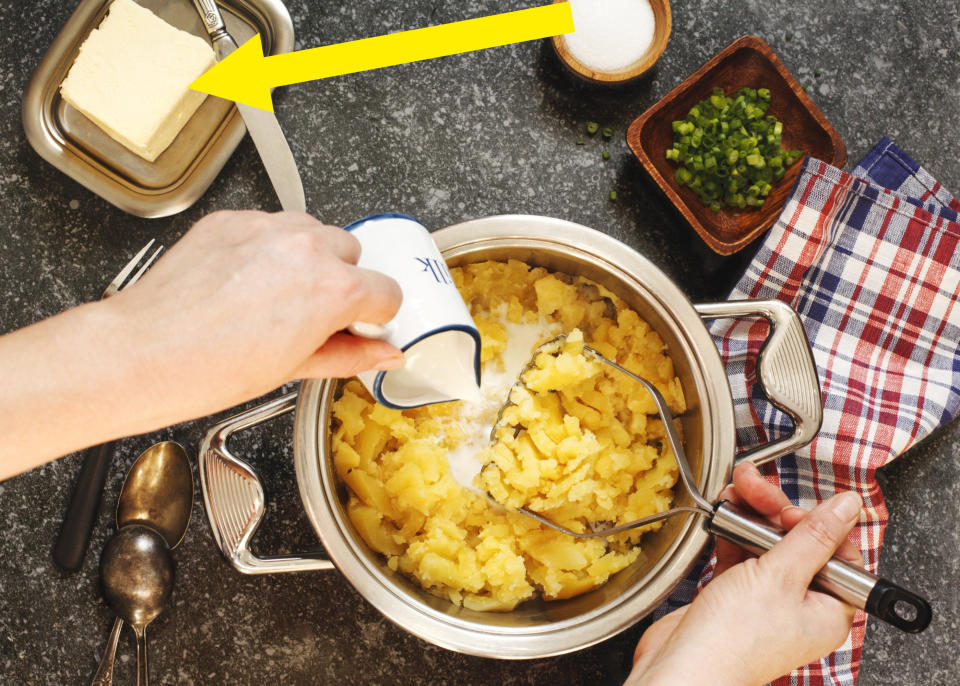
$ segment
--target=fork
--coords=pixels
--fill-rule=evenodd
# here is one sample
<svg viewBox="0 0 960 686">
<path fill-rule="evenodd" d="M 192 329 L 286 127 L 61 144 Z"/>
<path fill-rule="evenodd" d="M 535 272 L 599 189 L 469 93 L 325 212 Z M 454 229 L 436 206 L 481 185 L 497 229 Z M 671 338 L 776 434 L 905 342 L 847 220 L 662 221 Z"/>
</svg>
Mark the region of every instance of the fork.
<svg viewBox="0 0 960 686">
<path fill-rule="evenodd" d="M 65 570 L 75 571 L 82 565 L 88 545 L 94 522 L 98 513 L 101 496 L 114 451 L 116 440 L 88 448 L 85 452 L 84 459 L 53 550 L 54 561 Z M 150 256 L 144 259 L 156 240 L 151 239 L 123 268 L 104 290 L 101 299 L 108 298 L 137 282 L 163 250 L 163 245 L 158 246 Z"/>
</svg>

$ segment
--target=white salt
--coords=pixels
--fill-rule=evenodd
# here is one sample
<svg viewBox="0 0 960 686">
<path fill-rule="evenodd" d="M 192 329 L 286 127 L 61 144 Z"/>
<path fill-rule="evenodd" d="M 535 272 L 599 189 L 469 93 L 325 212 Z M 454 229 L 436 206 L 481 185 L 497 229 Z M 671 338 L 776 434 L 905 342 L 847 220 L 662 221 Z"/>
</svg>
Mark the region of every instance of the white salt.
<svg viewBox="0 0 960 686">
<path fill-rule="evenodd" d="M 563 37 L 572 56 L 583 65 L 597 72 L 615 72 L 625 69 L 637 61 L 647 52 L 654 36 L 655 18 L 649 0 L 570 0 L 575 32 Z"/>
</svg>

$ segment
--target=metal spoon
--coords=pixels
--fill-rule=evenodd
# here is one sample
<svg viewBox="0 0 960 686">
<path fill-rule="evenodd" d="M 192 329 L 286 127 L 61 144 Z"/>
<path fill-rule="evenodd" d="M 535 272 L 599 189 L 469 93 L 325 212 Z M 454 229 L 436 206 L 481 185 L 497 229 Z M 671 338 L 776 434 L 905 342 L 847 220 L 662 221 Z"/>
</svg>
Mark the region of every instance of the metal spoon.
<svg viewBox="0 0 960 686">
<path fill-rule="evenodd" d="M 147 526 L 161 535 L 169 548 L 174 549 L 184 537 L 191 516 L 193 501 L 193 479 L 190 463 L 184 448 L 176 442 L 168 441 L 155 444 L 142 453 L 131 467 L 121 489 L 116 512 L 117 528 L 121 529 L 131 524 L 139 524 Z"/>
<path fill-rule="evenodd" d="M 117 528 L 121 529 L 132 524 L 142 524 L 156 531 L 171 549 L 177 546 L 184 536 L 191 516 L 193 500 L 193 481 L 189 460 L 182 446 L 174 442 L 161 442 L 152 446 L 142 453 L 129 470 L 119 496 L 117 508 Z M 118 615 L 111 631 L 108 643 L 91 686 L 111 686 L 116 650 L 124 619 Z"/>
<path fill-rule="evenodd" d="M 137 646 L 137 685 L 145 686 L 149 683 L 146 644 L 146 626 L 166 608 L 170 598 L 174 581 L 174 567 L 170 551 L 162 536 L 152 529 L 141 525 L 127 525 L 108 541 L 101 558 L 100 573 L 106 599 L 119 617 L 130 624 L 136 636 Z"/>
</svg>

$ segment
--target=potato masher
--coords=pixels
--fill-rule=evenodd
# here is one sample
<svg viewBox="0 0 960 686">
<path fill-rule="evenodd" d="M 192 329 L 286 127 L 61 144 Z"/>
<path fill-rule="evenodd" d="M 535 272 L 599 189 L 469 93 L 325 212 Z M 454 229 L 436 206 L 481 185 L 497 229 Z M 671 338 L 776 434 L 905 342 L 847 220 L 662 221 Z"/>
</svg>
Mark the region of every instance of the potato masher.
<svg viewBox="0 0 960 686">
<path fill-rule="evenodd" d="M 727 500 L 712 504 L 703 497 L 698 488 L 674 423 L 674 418 L 664 398 L 654 385 L 584 344 L 583 349 L 585 354 L 627 375 L 645 388 L 652 396 L 665 429 L 666 437 L 676 459 L 680 480 L 693 505 L 682 505 L 620 525 L 612 526 L 581 533 L 562 526 L 526 508 L 515 508 L 519 512 L 551 528 L 577 538 L 603 538 L 659 521 L 681 513 L 690 513 L 705 517 L 707 531 L 759 556 L 781 540 L 785 532 L 753 516 L 746 514 Z M 929 626 L 933 611 L 925 599 L 891 582 L 835 556 L 816 575 L 813 586 L 873 615 L 906 632 L 917 633 Z M 562 334 L 538 347 L 514 386 L 523 384 L 524 375 L 539 354 L 558 352 L 567 335 Z M 510 403 L 509 399 L 500 412 L 490 436 L 492 441 L 502 421 L 504 410 Z"/>
</svg>

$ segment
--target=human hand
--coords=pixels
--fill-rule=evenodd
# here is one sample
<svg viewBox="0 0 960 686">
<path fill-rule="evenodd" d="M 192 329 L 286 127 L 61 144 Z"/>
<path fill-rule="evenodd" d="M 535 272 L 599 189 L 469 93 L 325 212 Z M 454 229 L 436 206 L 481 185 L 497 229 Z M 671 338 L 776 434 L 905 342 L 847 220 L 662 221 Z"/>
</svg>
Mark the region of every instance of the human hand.
<svg viewBox="0 0 960 686">
<path fill-rule="evenodd" d="M 105 302 L 124 327 L 124 338 L 131 342 L 139 390 L 157 400 L 167 396 L 177 405 L 157 421 L 170 423 L 215 412 L 257 396 L 295 378 L 347 377 L 370 368 L 388 369 L 402 365 L 402 353 L 389 343 L 352 336 L 342 331 L 355 320 L 384 324 L 394 316 L 402 300 L 398 284 L 385 275 L 356 267 L 361 245 L 348 231 L 325 225 L 306 214 L 220 211 L 203 218 L 154 265 L 137 284 Z"/>
<path fill-rule="evenodd" d="M 387 276 L 356 267 L 361 246 L 348 232 L 322 224 L 304 213 L 217 212 L 202 219 L 134 285 L 111 298 L 77 307 L 0 338 L 0 378 L 4 379 L 6 394 L 0 394 L 0 480 L 82 447 L 152 430 L 219 411 L 255 397 L 296 378 L 352 376 L 360 370 L 401 366 L 402 352 L 388 343 L 355 337 L 341 332 L 353 322 L 387 323 L 399 309 L 401 288 Z M 39 430 L 54 419 L 55 431 Z"/>
<path fill-rule="evenodd" d="M 808 512 L 792 505 L 783 492 L 767 482 L 752 464 L 743 463 L 734 470 L 734 482 L 721 496 L 751 508 L 788 532 L 773 549 L 756 558 L 731 543 L 721 540 L 717 544 L 718 561 L 714 577 L 690 605 L 677 610 L 653 624 L 640 639 L 634 657 L 634 667 L 626 684 L 640 685 L 671 684 L 724 686 L 762 684 L 833 651 L 843 643 L 851 627 L 855 609 L 832 596 L 808 588 L 814 576 L 833 555 L 862 566 L 861 555 L 846 537 L 860 516 L 862 502 L 856 493 L 844 491 Z"/>
</svg>

